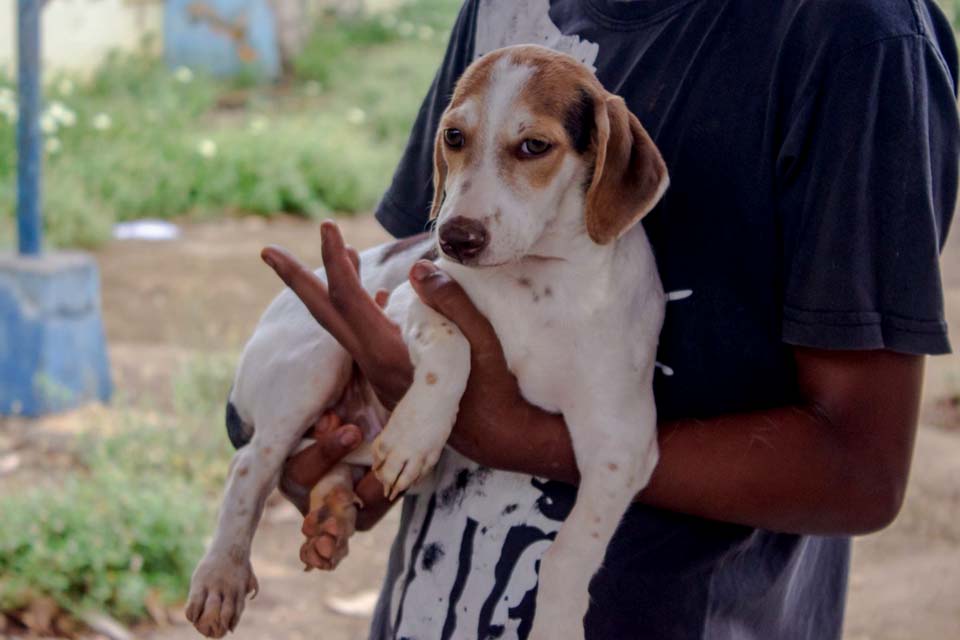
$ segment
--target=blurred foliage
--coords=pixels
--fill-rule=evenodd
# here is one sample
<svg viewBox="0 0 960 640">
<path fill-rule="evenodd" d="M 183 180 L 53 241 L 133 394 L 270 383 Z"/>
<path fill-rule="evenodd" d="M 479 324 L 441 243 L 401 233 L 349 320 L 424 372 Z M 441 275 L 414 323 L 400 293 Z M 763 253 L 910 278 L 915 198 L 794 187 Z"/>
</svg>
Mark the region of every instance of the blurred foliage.
<svg viewBox="0 0 960 640">
<path fill-rule="evenodd" d="M 170 604 L 184 599 L 193 567 L 203 551 L 203 540 L 210 532 L 218 496 L 225 479 L 231 450 L 222 427 L 224 402 L 233 376 L 233 362 L 215 357 L 187 365 L 174 382 L 175 414 L 145 419 L 143 411 L 120 407 L 121 420 L 108 433 L 88 434 L 74 444 L 80 467 L 28 492 L 0 497 L 0 612 L 18 612 L 38 598 L 51 598 L 63 609 L 78 615 L 86 611 L 101 611 L 128 622 L 146 617 L 149 603 Z"/>
<path fill-rule="evenodd" d="M 146 217 L 201 216 L 247 213 L 269 216 L 279 212 L 316 216 L 330 211 L 353 212 L 371 209 L 387 185 L 420 104 L 443 54 L 445 41 L 459 4 L 458 0 L 411 0 L 390 13 L 339 18 L 332 15 L 322 18 L 302 55 L 295 61 L 293 75 L 278 85 L 256 87 L 246 74 L 220 81 L 186 68 L 171 70 L 146 54 L 115 54 L 88 80 L 61 75 L 48 79 L 43 120 L 46 150 L 43 210 L 48 242 L 56 246 L 94 246 L 108 238 L 113 222 Z M 10 78 L 0 77 L 0 235 L 0 246 L 12 244 L 12 218 L 15 198 L 15 96 Z"/>
</svg>

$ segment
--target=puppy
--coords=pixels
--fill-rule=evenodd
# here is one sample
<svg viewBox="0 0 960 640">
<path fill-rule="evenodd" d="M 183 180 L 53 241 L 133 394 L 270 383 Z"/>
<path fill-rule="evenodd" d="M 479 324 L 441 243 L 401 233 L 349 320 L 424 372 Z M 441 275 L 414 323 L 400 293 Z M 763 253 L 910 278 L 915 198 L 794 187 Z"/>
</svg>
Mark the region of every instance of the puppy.
<svg viewBox="0 0 960 640">
<path fill-rule="evenodd" d="M 360 384 L 336 410 L 349 419 L 359 418 L 369 442 L 320 482 L 313 506 L 335 517 L 344 537 L 353 532 L 353 465 L 372 466 L 393 496 L 409 488 L 438 461 L 453 426 L 470 371 L 470 345 L 453 324 L 420 302 L 406 278 L 407 270 L 434 245 L 441 251 L 437 264 L 455 278 L 494 327 L 525 400 L 563 416 L 571 435 L 581 479 L 577 501 L 541 563 L 532 640 L 580 639 L 589 602 L 588 588 L 625 509 L 648 481 L 658 457 L 652 380 L 665 300 L 651 248 L 639 220 L 655 206 L 668 186 L 667 170 L 655 145 L 622 99 L 607 92 L 588 69 L 570 57 L 538 46 L 517 46 L 494 51 L 477 60 L 465 71 L 441 120 L 434 151 L 436 237 L 373 249 L 360 256 L 365 289 L 392 289 L 386 313 L 401 329 L 415 368 L 413 384 L 389 417 L 367 386 Z M 340 345 L 316 323 L 289 289 L 272 302 L 243 353 L 228 406 L 229 431 L 240 448 L 233 462 L 215 538 L 192 578 L 187 615 L 201 633 L 218 638 L 234 627 L 256 582 L 249 562 L 250 544 L 266 497 L 276 484 L 284 460 L 295 451 L 307 426 L 342 398 L 354 364 Z"/>
</svg>

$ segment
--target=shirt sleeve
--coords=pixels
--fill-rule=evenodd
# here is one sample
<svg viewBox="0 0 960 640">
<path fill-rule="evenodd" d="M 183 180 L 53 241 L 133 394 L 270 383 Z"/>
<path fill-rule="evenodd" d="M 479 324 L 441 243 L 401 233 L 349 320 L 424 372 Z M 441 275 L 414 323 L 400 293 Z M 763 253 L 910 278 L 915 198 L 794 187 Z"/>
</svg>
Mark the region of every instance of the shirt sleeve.
<svg viewBox="0 0 960 640">
<path fill-rule="evenodd" d="M 422 104 L 403 154 L 393 176 L 392 182 L 377 206 L 375 216 L 387 231 L 396 237 L 404 237 L 420 233 L 425 229 L 433 196 L 433 145 L 440 118 L 450 99 L 457 80 L 471 62 L 473 57 L 477 4 L 475 0 L 467 0 L 461 9 L 452 31 L 444 59 Z"/>
<path fill-rule="evenodd" d="M 950 352 L 945 321 L 939 259 L 955 205 L 958 176 L 958 120 L 955 91 L 955 60 L 948 66 L 941 52 L 922 34 L 883 39 L 853 51 L 839 58 L 790 120 L 778 160 L 778 199 L 784 239 L 784 298 L 782 338 L 788 344 L 829 349 L 884 349 L 917 354 L 937 354 Z"/>
</svg>

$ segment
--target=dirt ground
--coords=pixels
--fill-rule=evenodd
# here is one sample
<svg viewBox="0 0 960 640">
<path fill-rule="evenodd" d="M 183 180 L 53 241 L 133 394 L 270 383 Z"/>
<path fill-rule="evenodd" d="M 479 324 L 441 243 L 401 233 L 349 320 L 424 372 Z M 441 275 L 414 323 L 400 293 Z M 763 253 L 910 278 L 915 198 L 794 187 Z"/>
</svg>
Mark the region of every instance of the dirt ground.
<svg viewBox="0 0 960 640">
<path fill-rule="evenodd" d="M 319 237 L 316 223 L 290 218 L 268 221 L 247 219 L 185 225 L 183 238 L 169 243 L 113 242 L 97 254 L 102 271 L 105 323 L 119 393 L 131 396 L 162 391 L 181 360 L 205 352 L 239 350 L 262 309 L 279 287 L 277 279 L 258 259 L 259 248 L 268 243 L 283 244 L 309 264 L 319 264 Z M 939 399 L 960 391 L 960 355 L 934 359 L 929 363 L 924 414 L 907 502 L 898 521 L 888 531 L 856 540 L 845 638 L 849 640 L 946 640 L 960 637 L 960 430 L 957 408 Z M 235 635 L 238 640 L 297 639 L 350 640 L 364 638 L 368 620 L 363 612 L 379 585 L 396 522 L 396 512 L 372 533 L 356 535 L 348 558 L 334 574 L 303 573 L 297 559 L 299 519 L 293 510 L 280 503 L 269 511 L 254 544 L 254 566 L 260 579 L 261 595 L 249 604 L 240 628 Z M 960 345 L 960 234 L 956 234 L 944 257 L 947 306 L 956 345 Z M 360 249 L 387 239 L 371 217 L 341 220 L 347 240 Z M 146 634 L 150 640 L 178 640 L 199 637 L 184 623 Z M 332 611 L 333 598 L 347 599 L 341 606 L 360 610 L 354 616 Z"/>
</svg>

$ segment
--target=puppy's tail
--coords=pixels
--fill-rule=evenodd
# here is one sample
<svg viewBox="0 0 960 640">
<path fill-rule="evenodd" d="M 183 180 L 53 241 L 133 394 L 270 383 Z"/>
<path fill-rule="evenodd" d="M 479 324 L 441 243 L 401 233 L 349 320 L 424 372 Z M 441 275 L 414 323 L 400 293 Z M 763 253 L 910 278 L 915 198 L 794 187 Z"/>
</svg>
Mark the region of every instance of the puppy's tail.
<svg viewBox="0 0 960 640">
<path fill-rule="evenodd" d="M 228 399 L 225 416 L 226 429 L 229 440 L 236 449 L 240 449 L 249 443 L 253 436 L 254 430 L 253 426 L 245 424 L 239 414 L 234 404 Z"/>
</svg>

